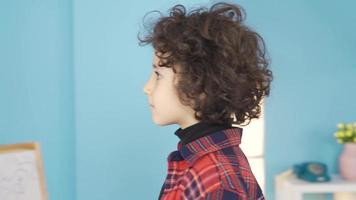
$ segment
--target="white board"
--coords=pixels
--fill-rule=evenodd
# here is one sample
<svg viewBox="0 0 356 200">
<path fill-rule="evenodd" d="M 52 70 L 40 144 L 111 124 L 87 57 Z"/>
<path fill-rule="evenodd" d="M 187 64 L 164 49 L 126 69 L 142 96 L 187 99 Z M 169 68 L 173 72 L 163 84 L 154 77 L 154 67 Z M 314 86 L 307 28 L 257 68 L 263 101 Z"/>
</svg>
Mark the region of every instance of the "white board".
<svg viewBox="0 0 356 200">
<path fill-rule="evenodd" d="M 23 144 L 0 145 L 0 200 L 47 200 L 47 194 L 45 186 L 43 168 L 39 145 L 38 143 L 25 143 Z"/>
</svg>

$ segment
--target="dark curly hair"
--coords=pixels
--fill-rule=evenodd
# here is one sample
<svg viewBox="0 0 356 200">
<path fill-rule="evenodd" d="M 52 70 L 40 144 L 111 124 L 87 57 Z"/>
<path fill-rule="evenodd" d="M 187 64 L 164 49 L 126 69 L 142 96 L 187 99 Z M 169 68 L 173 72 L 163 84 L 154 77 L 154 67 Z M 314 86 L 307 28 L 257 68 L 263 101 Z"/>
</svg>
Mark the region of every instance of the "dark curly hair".
<svg viewBox="0 0 356 200">
<path fill-rule="evenodd" d="M 221 2 L 213 4 L 210 9 L 203 7 L 186 12 L 186 8 L 181 4 L 176 5 L 169 10 L 169 16 L 164 16 L 158 11 L 150 11 L 160 13 L 161 17 L 155 22 L 148 26 L 148 34 L 141 38 L 139 32 L 137 36 L 140 46 L 152 44 L 156 54 L 160 59 L 159 67 L 171 67 L 175 73 L 179 74 L 176 88 L 178 92 L 178 96 L 183 105 L 187 105 L 195 109 L 195 116 L 199 121 L 226 124 L 242 125 L 246 120 L 248 125 L 253 118 L 259 118 L 261 111 L 261 103 L 264 96 L 268 96 L 270 91 L 270 84 L 273 78 L 272 73 L 268 68 L 269 62 L 266 55 L 266 49 L 262 37 L 244 24 L 245 12 L 243 8 L 234 4 Z"/>
</svg>

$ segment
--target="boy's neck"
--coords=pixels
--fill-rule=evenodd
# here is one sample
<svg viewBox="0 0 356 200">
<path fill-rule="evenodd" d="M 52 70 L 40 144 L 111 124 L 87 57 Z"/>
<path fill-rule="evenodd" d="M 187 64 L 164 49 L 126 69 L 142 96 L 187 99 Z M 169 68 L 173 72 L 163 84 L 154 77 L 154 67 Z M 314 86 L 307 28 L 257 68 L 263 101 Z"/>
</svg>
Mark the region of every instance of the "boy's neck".
<svg viewBox="0 0 356 200">
<path fill-rule="evenodd" d="M 184 121 L 179 123 L 180 128 L 183 129 L 184 129 L 193 125 L 200 122 L 199 120 L 193 119 L 187 119 Z"/>
</svg>

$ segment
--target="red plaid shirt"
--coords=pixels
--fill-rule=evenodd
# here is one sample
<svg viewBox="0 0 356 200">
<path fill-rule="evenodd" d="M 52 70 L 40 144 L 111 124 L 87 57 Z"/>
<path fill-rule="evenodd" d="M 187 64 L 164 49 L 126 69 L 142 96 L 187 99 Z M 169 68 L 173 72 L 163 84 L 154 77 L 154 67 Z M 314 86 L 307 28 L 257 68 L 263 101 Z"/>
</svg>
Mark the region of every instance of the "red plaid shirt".
<svg viewBox="0 0 356 200">
<path fill-rule="evenodd" d="M 193 141 L 185 145 L 180 141 L 177 145 L 178 150 L 170 153 L 167 159 L 168 163 L 168 173 L 165 181 L 162 187 L 159 200 L 263 200 L 265 199 L 259 186 L 251 170 L 247 159 L 239 146 L 241 142 L 242 129 L 238 127 L 233 127 L 204 136 Z"/>
</svg>

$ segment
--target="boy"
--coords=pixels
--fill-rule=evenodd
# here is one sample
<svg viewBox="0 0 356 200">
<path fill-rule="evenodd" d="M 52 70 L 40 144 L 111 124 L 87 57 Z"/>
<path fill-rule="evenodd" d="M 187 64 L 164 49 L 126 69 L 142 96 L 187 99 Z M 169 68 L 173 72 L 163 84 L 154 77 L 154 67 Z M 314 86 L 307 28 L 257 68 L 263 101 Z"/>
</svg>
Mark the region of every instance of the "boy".
<svg viewBox="0 0 356 200">
<path fill-rule="evenodd" d="M 168 155 L 168 173 L 159 196 L 159 200 L 180 200 L 184 199 L 193 200 L 213 199 L 220 200 L 261 200 L 265 199 L 246 158 L 239 146 L 241 140 L 242 128 L 231 125 L 240 125 L 254 118 L 258 118 L 261 110 L 260 103 L 264 96 L 268 96 L 272 74 L 268 67 L 263 39 L 256 33 L 243 24 L 244 16 L 244 10 L 237 5 L 225 3 L 216 3 L 210 9 L 200 8 L 187 13 L 184 6 L 177 5 L 170 9 L 170 16 L 162 17 L 154 25 L 149 35 L 142 39 L 139 36 L 140 44 L 150 44 L 154 47 L 153 64 L 153 71 L 149 80 L 143 88 L 148 97 L 154 123 L 161 125 L 179 124 L 180 128 L 174 134 L 180 138 L 176 150 Z"/>
</svg>

